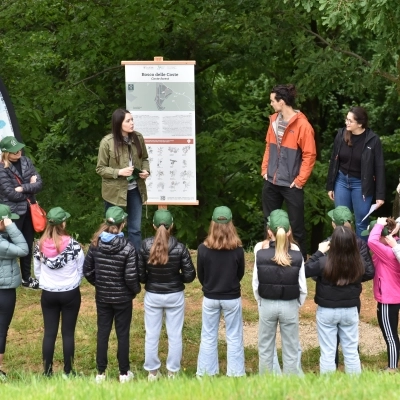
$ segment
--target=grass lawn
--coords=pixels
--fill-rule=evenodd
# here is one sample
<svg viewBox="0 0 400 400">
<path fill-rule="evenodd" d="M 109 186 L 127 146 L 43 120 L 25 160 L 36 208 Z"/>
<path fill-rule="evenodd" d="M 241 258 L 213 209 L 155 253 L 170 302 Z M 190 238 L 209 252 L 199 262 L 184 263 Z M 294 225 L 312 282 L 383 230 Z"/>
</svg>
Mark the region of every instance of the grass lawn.
<svg viewBox="0 0 400 400">
<path fill-rule="evenodd" d="M 200 338 L 202 293 L 200 284 L 197 280 L 185 286 L 186 308 L 183 335 L 184 346 L 181 377 L 174 381 L 163 380 L 149 385 L 146 379 L 147 373 L 143 370 L 144 350 L 143 291 L 134 301 L 134 310 L 131 328 L 131 369 L 137 377 L 133 384 L 120 385 L 117 380 L 118 372 L 116 357 L 116 336 L 112 331 L 109 348 L 109 364 L 106 383 L 100 387 L 93 382 L 95 374 L 96 332 L 96 314 L 93 287 L 83 280 L 81 287 L 82 303 L 76 331 L 76 345 L 75 368 L 82 376 L 72 380 L 64 380 L 61 375 L 63 362 L 61 336 L 57 338 L 54 365 L 55 376 L 50 379 L 42 377 L 42 365 L 41 346 L 43 334 L 43 324 L 40 305 L 40 292 L 19 287 L 17 294 L 17 305 L 9 332 L 4 366 L 9 378 L 6 384 L 0 384 L 0 399 L 58 398 L 63 399 L 115 399 L 133 397 L 142 399 L 159 398 L 167 399 L 180 398 L 212 399 L 217 398 L 239 399 L 244 398 L 283 398 L 287 399 L 364 398 L 383 398 L 383 394 L 390 398 L 400 398 L 400 375 L 388 375 L 375 372 L 386 365 L 386 353 L 370 356 L 361 354 L 364 369 L 369 370 L 360 377 L 350 377 L 340 372 L 328 377 L 319 375 L 319 347 L 311 348 L 303 353 L 303 369 L 307 376 L 303 379 L 291 377 L 258 376 L 258 355 L 256 345 L 245 348 L 247 378 L 228 379 L 223 376 L 226 371 L 226 346 L 224 341 L 220 341 L 219 351 L 221 378 L 194 380 Z M 246 324 L 256 324 L 258 320 L 257 306 L 254 300 L 251 285 L 254 257 L 249 252 L 246 256 L 246 273 L 242 283 L 243 317 Z M 376 324 L 375 309 L 371 287 L 372 283 L 364 284 L 363 301 L 367 306 L 362 310 L 361 319 L 369 324 Z M 315 320 L 315 306 L 313 302 L 314 282 L 309 280 L 309 293 L 307 302 L 301 310 L 301 321 Z M 160 356 L 164 366 L 167 352 L 166 333 L 163 329 L 160 341 Z M 197 252 L 191 252 L 195 263 Z M 165 373 L 165 366 L 160 371 Z"/>
</svg>

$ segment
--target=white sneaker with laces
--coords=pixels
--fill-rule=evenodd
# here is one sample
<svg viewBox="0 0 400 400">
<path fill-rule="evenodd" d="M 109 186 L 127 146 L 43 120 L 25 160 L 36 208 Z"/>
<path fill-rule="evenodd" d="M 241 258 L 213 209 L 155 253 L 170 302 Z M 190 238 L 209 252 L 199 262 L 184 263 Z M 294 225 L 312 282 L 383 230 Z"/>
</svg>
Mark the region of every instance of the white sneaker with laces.
<svg viewBox="0 0 400 400">
<path fill-rule="evenodd" d="M 119 382 L 121 383 L 125 383 L 130 381 L 133 380 L 134 376 L 134 374 L 130 371 L 128 371 L 126 375 L 119 375 Z"/>
<path fill-rule="evenodd" d="M 156 374 L 150 373 L 152 372 L 149 372 L 148 377 L 148 381 L 151 382 L 156 381 L 162 376 L 160 372 L 159 371 L 158 369 Z"/>
<path fill-rule="evenodd" d="M 106 377 L 106 375 L 104 374 L 97 374 L 95 379 L 96 383 L 100 384 L 101 383 L 105 381 Z"/>
</svg>

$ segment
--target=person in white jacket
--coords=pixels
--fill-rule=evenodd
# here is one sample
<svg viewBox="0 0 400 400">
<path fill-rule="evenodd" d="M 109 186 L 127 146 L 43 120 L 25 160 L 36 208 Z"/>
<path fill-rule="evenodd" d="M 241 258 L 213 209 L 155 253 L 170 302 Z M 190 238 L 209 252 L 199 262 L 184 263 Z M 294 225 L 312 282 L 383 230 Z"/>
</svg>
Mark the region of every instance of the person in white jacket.
<svg viewBox="0 0 400 400">
<path fill-rule="evenodd" d="M 44 323 L 44 334 L 42 350 L 44 369 L 44 375 L 49 376 L 53 375 L 53 359 L 55 343 L 61 318 L 61 331 L 63 343 L 64 365 L 64 372 L 66 376 L 75 375 L 73 364 L 75 349 L 75 329 L 81 302 L 81 296 L 79 288 L 83 273 L 84 254 L 80 245 L 76 240 L 69 236 L 66 230 L 66 221 L 71 215 L 60 207 L 54 207 L 47 214 L 47 226 L 34 251 L 34 271 L 39 282 L 39 286 L 42 290 L 41 305 Z"/>
</svg>

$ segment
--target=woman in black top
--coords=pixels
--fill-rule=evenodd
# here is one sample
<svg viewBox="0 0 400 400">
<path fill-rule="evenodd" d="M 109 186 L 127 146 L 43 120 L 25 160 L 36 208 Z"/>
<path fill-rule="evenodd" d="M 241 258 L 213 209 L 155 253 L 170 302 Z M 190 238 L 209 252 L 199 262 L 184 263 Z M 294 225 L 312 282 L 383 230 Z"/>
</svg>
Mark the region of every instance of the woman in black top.
<svg viewBox="0 0 400 400">
<path fill-rule="evenodd" d="M 349 111 L 346 118 L 346 127 L 339 130 L 335 139 L 329 169 L 326 188 L 330 199 L 335 202 L 335 206 L 345 206 L 355 213 L 355 224 L 357 237 L 361 237 L 361 232 L 366 229 L 369 223 L 369 219 L 362 220 L 368 214 L 374 196 L 376 200 L 376 206 L 380 207 L 384 202 L 385 196 L 385 176 L 383 152 L 379 137 L 368 127 L 368 115 L 362 107 L 352 107 Z"/>
</svg>

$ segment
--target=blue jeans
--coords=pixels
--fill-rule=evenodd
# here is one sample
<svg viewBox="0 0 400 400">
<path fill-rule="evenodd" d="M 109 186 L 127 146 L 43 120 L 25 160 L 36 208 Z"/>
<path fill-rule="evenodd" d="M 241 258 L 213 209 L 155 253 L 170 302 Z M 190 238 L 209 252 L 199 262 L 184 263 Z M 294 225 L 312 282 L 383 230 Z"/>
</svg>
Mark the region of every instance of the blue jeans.
<svg viewBox="0 0 400 400">
<path fill-rule="evenodd" d="M 128 239 L 134 246 L 136 251 L 139 252 L 141 247 L 141 231 L 142 209 L 142 201 L 140 193 L 137 187 L 133 189 L 127 191 L 127 209 L 126 211 L 128 215 L 127 220 L 128 235 Z M 110 207 L 115 205 L 105 201 L 105 212 Z"/>
<path fill-rule="evenodd" d="M 147 292 L 145 294 L 144 301 L 145 331 L 146 329 L 145 342 L 145 358 L 144 369 L 148 371 L 154 371 L 159 369 L 161 365 L 158 353 L 159 341 L 163 318 L 165 312 L 165 321 L 168 338 L 168 354 L 166 364 L 168 371 L 174 372 L 178 372 L 181 366 L 182 350 L 182 331 L 184 320 L 184 291 L 179 292 L 162 294 Z"/>
<path fill-rule="evenodd" d="M 227 354 L 227 376 L 231 376 L 236 377 L 245 375 L 243 333 L 242 308 L 241 298 L 226 300 L 217 300 L 204 297 L 202 309 L 202 323 L 201 340 L 198 358 L 196 375 L 200 376 L 207 375 L 212 376 L 219 373 L 218 354 L 218 332 L 221 310 L 224 316 L 226 328 Z"/>
<path fill-rule="evenodd" d="M 320 374 L 327 373 L 336 371 L 335 357 L 337 342 L 337 333 L 339 336 L 344 358 L 345 369 L 346 373 L 350 373 L 357 374 L 361 373 L 361 365 L 358 350 L 358 341 L 359 337 L 358 330 L 359 317 L 357 307 L 339 308 L 326 308 L 318 306 L 316 316 L 318 337 L 321 351 L 320 360 Z"/>
<path fill-rule="evenodd" d="M 298 367 L 299 331 L 299 307 L 297 299 L 291 300 L 271 300 L 262 298 L 258 309 L 259 313 L 259 333 L 258 337 L 259 359 L 259 373 L 263 374 L 266 372 L 275 372 L 274 367 L 274 353 L 276 350 L 276 332 L 279 321 L 282 343 L 283 374 L 291 374 L 302 375 L 302 371 Z"/>
<path fill-rule="evenodd" d="M 361 236 L 361 232 L 367 229 L 369 222 L 369 218 L 366 218 L 362 223 L 361 220 L 368 214 L 372 201 L 372 196 L 363 197 L 361 180 L 344 174 L 339 170 L 335 181 L 334 192 L 335 207 L 340 206 L 346 206 L 355 214 L 355 227 L 357 236 L 365 240 L 368 238 Z"/>
</svg>

